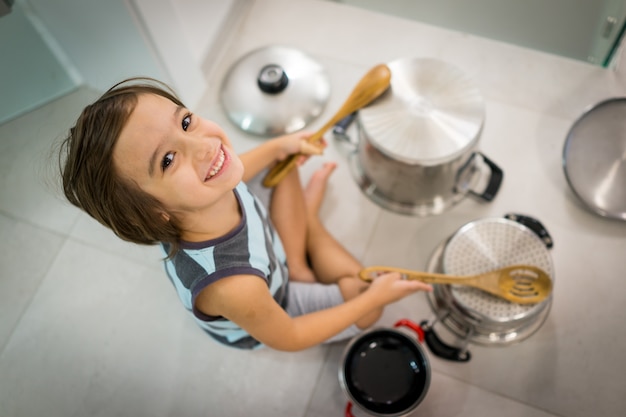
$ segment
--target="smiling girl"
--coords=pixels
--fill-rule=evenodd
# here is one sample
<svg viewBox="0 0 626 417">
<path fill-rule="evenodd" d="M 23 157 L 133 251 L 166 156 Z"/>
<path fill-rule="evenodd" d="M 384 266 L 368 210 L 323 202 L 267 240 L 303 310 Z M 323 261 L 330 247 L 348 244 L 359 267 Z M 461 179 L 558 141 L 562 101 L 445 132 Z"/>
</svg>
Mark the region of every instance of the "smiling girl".
<svg viewBox="0 0 626 417">
<path fill-rule="evenodd" d="M 140 78 L 124 81 L 114 86 L 95 102 L 85 108 L 61 147 L 60 160 L 64 192 L 69 201 L 109 228 L 122 239 L 139 244 L 159 244 L 163 250 L 165 269 L 182 302 L 202 328 L 217 341 L 233 347 L 251 349 L 265 345 L 279 350 L 296 351 L 322 343 L 348 338 L 378 321 L 384 306 L 420 290 L 432 290 L 429 285 L 403 279 L 396 273 L 381 275 L 370 285 L 360 280 L 357 275 L 362 266 L 324 227 L 318 215 L 328 179 L 336 165 L 327 162 L 303 190 L 297 168 L 272 190 L 267 208 L 246 185 L 273 164 L 292 154 L 315 155 L 323 152 L 324 143 L 310 144 L 305 140 L 310 135 L 302 132 L 275 138 L 240 156 L 236 154 L 225 132 L 216 124 L 191 113 L 167 86 L 155 80 Z"/>
</svg>

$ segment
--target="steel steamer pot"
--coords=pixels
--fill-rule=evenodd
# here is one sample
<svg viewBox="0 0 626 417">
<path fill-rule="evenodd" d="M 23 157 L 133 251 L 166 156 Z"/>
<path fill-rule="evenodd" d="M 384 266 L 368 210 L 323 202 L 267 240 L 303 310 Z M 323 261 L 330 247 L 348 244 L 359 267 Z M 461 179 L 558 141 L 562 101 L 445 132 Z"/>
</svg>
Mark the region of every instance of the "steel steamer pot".
<svg viewBox="0 0 626 417">
<path fill-rule="evenodd" d="M 425 341 L 432 353 L 442 358 L 455 361 L 469 361 L 471 355 L 467 348 L 470 343 L 485 346 L 505 346 L 525 340 L 540 328 L 548 316 L 552 302 L 552 295 L 540 303 L 527 305 L 511 303 L 474 288 L 457 285 L 434 285 L 434 290 L 426 295 L 435 317 L 420 324 L 425 333 Z M 530 264 L 544 269 L 554 282 L 555 275 L 550 250 L 553 245 L 552 238 L 541 222 L 533 217 L 510 213 L 501 218 L 487 218 L 474 221 L 465 225 L 435 249 L 426 267 L 428 272 L 447 273 L 457 275 L 472 275 L 515 264 Z M 443 339 L 439 335 L 448 336 Z"/>
<path fill-rule="evenodd" d="M 420 216 L 442 213 L 471 193 L 488 202 L 493 199 L 499 188 L 503 175 L 502 170 L 484 155 L 476 150 L 483 124 L 485 109 L 483 98 L 468 76 L 452 65 L 433 59 L 400 59 L 387 64 L 392 73 L 390 89 L 373 103 L 359 111 L 356 116 L 358 137 L 352 144 L 355 148 L 350 157 L 351 171 L 361 190 L 372 200 L 383 207 L 399 213 Z"/>
</svg>

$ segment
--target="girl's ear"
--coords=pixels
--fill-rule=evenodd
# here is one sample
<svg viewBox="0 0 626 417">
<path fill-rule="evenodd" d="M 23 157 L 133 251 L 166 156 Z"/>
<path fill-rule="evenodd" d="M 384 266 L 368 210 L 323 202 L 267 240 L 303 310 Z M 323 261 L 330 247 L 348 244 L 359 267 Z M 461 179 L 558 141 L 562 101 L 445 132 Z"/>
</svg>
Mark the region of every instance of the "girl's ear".
<svg viewBox="0 0 626 417">
<path fill-rule="evenodd" d="M 166 222 L 169 222 L 170 220 L 170 216 L 169 214 L 165 212 L 161 212 L 160 215 L 162 219 Z"/>
</svg>

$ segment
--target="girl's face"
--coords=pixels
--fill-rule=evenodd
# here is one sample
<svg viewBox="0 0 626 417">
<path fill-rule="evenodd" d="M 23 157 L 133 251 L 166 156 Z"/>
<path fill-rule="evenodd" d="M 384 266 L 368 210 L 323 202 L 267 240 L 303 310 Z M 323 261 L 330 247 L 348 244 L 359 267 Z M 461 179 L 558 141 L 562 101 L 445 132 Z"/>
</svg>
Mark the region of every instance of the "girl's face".
<svg viewBox="0 0 626 417">
<path fill-rule="evenodd" d="M 113 151 L 113 162 L 119 173 L 137 183 L 141 189 L 158 199 L 171 214 L 182 214 L 182 218 L 191 213 L 205 211 L 226 195 L 241 181 L 243 174 L 243 164 L 235 153 L 224 131 L 216 124 L 192 114 L 185 108 L 181 107 L 164 97 L 152 94 L 142 94 L 122 131 Z"/>
</svg>

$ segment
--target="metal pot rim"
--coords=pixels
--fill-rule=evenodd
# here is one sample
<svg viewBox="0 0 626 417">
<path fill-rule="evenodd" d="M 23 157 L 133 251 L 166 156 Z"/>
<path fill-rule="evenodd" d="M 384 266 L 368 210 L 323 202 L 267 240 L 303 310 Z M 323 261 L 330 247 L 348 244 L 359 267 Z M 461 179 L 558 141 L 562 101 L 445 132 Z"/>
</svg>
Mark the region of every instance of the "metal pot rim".
<svg viewBox="0 0 626 417">
<path fill-rule="evenodd" d="M 477 146 L 480 139 L 480 135 L 482 131 L 482 125 L 478 130 L 475 137 L 472 141 L 468 142 L 466 146 L 448 154 L 435 158 L 428 158 L 422 157 L 418 158 L 408 157 L 404 154 L 394 153 L 380 145 L 378 141 L 368 134 L 363 124 L 361 112 L 357 113 L 356 118 L 359 141 L 364 140 L 382 154 L 395 161 L 413 167 L 433 167 L 449 163 L 457 159 L 462 158 L 470 154 Z"/>
</svg>

